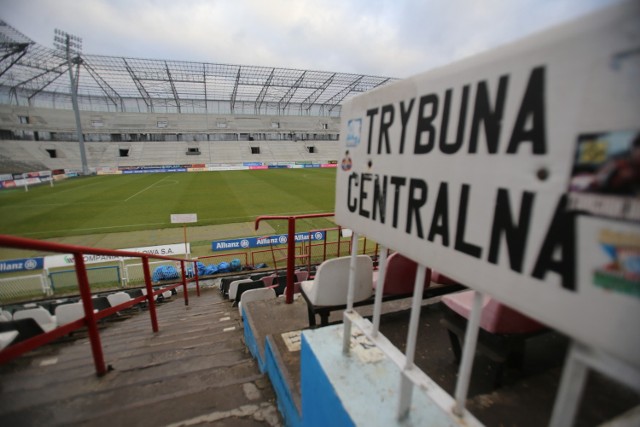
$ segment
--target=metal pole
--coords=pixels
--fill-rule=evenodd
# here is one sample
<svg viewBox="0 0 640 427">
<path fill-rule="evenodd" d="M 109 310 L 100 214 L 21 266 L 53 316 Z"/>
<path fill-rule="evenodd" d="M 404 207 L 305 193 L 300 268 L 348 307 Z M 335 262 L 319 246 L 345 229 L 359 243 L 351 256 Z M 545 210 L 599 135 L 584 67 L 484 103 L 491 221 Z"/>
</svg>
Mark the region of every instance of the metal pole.
<svg viewBox="0 0 640 427">
<path fill-rule="evenodd" d="M 66 40 L 66 52 L 69 72 L 71 87 L 71 91 L 72 103 L 76 124 L 77 137 L 78 137 L 82 167 L 82 171 L 83 175 L 88 175 L 89 173 L 87 162 L 84 142 L 80 118 L 77 96 L 77 90 L 73 73 L 71 57 L 69 34 L 66 34 L 65 38 Z"/>
<path fill-rule="evenodd" d="M 159 328 L 158 325 L 156 312 L 155 303 L 153 296 L 153 289 L 151 283 L 151 276 L 150 272 L 149 261 L 147 257 L 143 257 L 142 260 L 146 291 L 147 291 L 147 297 L 153 332 L 158 332 Z"/>
<path fill-rule="evenodd" d="M 347 314 L 353 311 L 355 288 L 356 272 L 357 268 L 356 264 L 357 260 L 357 245 L 352 246 L 352 247 L 349 271 L 348 289 L 347 298 L 347 307 L 343 317 L 344 328 L 343 329 L 343 354 L 349 354 L 350 350 L 351 327 L 352 323 Z M 353 232 L 353 236 L 357 239 L 357 233 Z"/>
<path fill-rule="evenodd" d="M 403 419 L 408 413 L 410 406 L 412 397 L 413 387 L 411 380 L 407 377 L 406 372 L 414 367 L 414 360 L 418 329 L 424 288 L 425 278 L 430 279 L 430 271 L 424 265 L 418 265 L 414 285 L 414 290 L 410 318 L 409 330 L 407 336 L 407 342 L 405 354 L 405 365 L 401 374 L 400 396 L 397 416 L 399 420 Z"/>
<path fill-rule="evenodd" d="M 295 217 L 288 217 L 288 233 L 287 242 L 288 246 L 287 251 L 287 273 L 286 296 L 286 304 L 290 304 L 293 302 L 294 286 L 295 247 Z"/>
<path fill-rule="evenodd" d="M 373 331 L 372 336 L 375 337 L 377 336 L 379 329 L 380 320 L 381 314 L 381 308 L 384 286 L 386 270 L 387 256 L 388 252 L 386 247 L 382 247 L 381 255 L 379 259 L 378 282 L 377 280 L 376 286 L 374 307 L 373 320 Z"/>
<path fill-rule="evenodd" d="M 197 265 L 197 261 L 193 261 L 195 278 L 196 286 L 196 293 L 198 297 L 200 296 L 199 277 L 199 275 Z"/>
<path fill-rule="evenodd" d="M 456 402 L 452 412 L 456 415 L 462 418 L 464 411 L 465 403 L 467 395 L 475 352 L 482 308 L 482 304 L 484 295 L 476 290 L 475 294 L 471 314 L 467 324 L 465 335 L 462 359 L 459 370 L 459 374 L 455 392 L 455 398 Z"/>
<path fill-rule="evenodd" d="M 185 306 L 189 306 L 189 301 L 187 288 L 186 277 L 185 261 L 181 259 L 180 264 L 181 262 L 181 271 L 182 281 Z"/>
<path fill-rule="evenodd" d="M 107 372 L 99 334 L 93 309 L 94 309 L 91 297 L 91 292 L 84 261 L 82 253 L 74 253 L 75 268 L 85 316 L 84 317 L 88 330 L 93 357 L 97 376 L 104 376 Z"/>
</svg>

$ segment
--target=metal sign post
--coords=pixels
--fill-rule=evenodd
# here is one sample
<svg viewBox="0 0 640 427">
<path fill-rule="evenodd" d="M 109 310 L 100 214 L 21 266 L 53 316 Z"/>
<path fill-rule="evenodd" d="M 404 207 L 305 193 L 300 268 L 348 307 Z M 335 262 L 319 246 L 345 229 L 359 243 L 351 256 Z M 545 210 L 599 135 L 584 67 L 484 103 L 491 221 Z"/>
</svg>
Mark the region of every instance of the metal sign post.
<svg viewBox="0 0 640 427">
<path fill-rule="evenodd" d="M 172 224 L 179 223 L 183 224 L 183 230 L 185 250 L 185 258 L 189 257 L 188 256 L 187 243 L 187 238 L 186 223 L 197 223 L 197 216 L 196 212 L 191 214 L 171 214 L 170 218 Z"/>
</svg>

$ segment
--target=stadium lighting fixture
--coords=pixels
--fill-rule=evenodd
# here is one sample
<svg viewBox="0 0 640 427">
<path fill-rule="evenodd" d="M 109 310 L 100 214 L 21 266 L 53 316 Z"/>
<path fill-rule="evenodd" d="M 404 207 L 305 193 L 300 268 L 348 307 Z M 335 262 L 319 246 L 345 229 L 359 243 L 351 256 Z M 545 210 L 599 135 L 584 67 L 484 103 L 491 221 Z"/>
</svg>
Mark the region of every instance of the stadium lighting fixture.
<svg viewBox="0 0 640 427">
<path fill-rule="evenodd" d="M 82 166 L 82 171 L 83 175 L 88 175 L 89 173 L 82 130 L 77 97 L 77 87 L 73 73 L 73 62 L 79 67 L 81 62 L 80 54 L 82 49 L 82 39 L 58 29 L 54 29 L 54 45 L 66 58 L 68 66 L 71 88 L 72 105 L 74 112 L 76 124 L 77 135 L 79 143 Z"/>
</svg>

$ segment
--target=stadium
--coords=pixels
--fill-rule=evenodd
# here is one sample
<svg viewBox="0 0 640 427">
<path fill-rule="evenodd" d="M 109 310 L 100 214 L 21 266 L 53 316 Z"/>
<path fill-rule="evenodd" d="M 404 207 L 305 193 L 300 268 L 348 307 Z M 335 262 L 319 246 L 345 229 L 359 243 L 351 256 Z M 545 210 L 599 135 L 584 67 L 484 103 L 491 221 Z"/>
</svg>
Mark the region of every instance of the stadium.
<svg viewBox="0 0 640 427">
<path fill-rule="evenodd" d="M 638 36 L 623 32 L 640 12 L 631 1 L 585 19 L 408 79 L 314 70 L 94 55 L 83 52 L 81 38 L 56 30 L 54 48 L 40 45 L 6 22 L 0 21 L 0 212 L 0 419 L 10 425 L 285 425 L 289 426 L 488 425 L 634 425 L 640 418 L 638 339 L 621 325 L 638 323 L 637 277 L 632 267 L 638 244 L 637 197 L 567 191 L 570 166 L 595 175 L 607 158 L 582 160 L 584 150 L 631 152 L 636 130 L 630 127 L 639 105 L 631 90 L 634 72 L 616 74 Z M 591 89 L 610 105 L 607 112 L 580 97 Z M 567 79 L 588 63 L 595 70 L 590 79 Z M 578 149 L 554 142 L 570 136 L 579 140 Z M 598 246 L 616 260 L 606 265 Z M 615 50 L 619 63 L 606 62 Z M 594 38 L 606 40 L 592 49 Z"/>
</svg>

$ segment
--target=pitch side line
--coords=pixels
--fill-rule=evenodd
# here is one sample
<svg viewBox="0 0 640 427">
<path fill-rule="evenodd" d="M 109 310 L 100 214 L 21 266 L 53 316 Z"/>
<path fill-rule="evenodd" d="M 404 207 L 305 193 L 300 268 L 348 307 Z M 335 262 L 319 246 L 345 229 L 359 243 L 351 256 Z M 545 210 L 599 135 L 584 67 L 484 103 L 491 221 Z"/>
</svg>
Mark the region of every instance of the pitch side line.
<svg viewBox="0 0 640 427">
<path fill-rule="evenodd" d="M 127 225 L 109 226 L 89 228 L 78 228 L 72 229 L 54 230 L 59 232 L 78 231 L 88 231 L 108 229 L 125 228 L 141 226 L 158 225 L 166 225 L 166 223 L 146 223 L 144 224 L 133 224 Z M 42 232 L 24 233 L 20 235 L 27 236 L 31 236 L 51 233 L 51 231 L 44 231 Z M 149 231 L 147 230 L 138 230 L 141 231 Z"/>
<path fill-rule="evenodd" d="M 135 224 L 99 227 L 56 230 L 60 232 L 77 231 L 96 231 L 109 229 L 126 228 L 142 226 L 159 225 L 170 225 L 162 221 L 162 223 L 153 223 Z M 201 219 L 205 221 L 213 219 L 231 220 L 248 219 L 252 219 L 258 217 L 255 215 L 247 215 L 249 216 L 223 217 Z M 313 211 L 308 211 L 297 213 L 286 212 L 278 213 L 269 213 L 264 215 L 294 215 L 308 213 L 318 213 L 325 212 L 322 210 L 317 210 Z M 20 235 L 27 236 L 32 236 L 51 233 L 51 231 L 41 231 L 43 232 L 24 233 Z M 198 225 L 196 226 L 228 225 L 226 224 L 210 224 L 208 225 Z M 150 231 L 148 230 L 135 230 L 138 231 Z"/>
<path fill-rule="evenodd" d="M 167 176 L 155 182 L 142 190 L 141 190 L 123 201 L 126 202 L 133 198 L 134 197 L 149 189 L 160 182 L 170 177 L 168 176 Z"/>
</svg>

